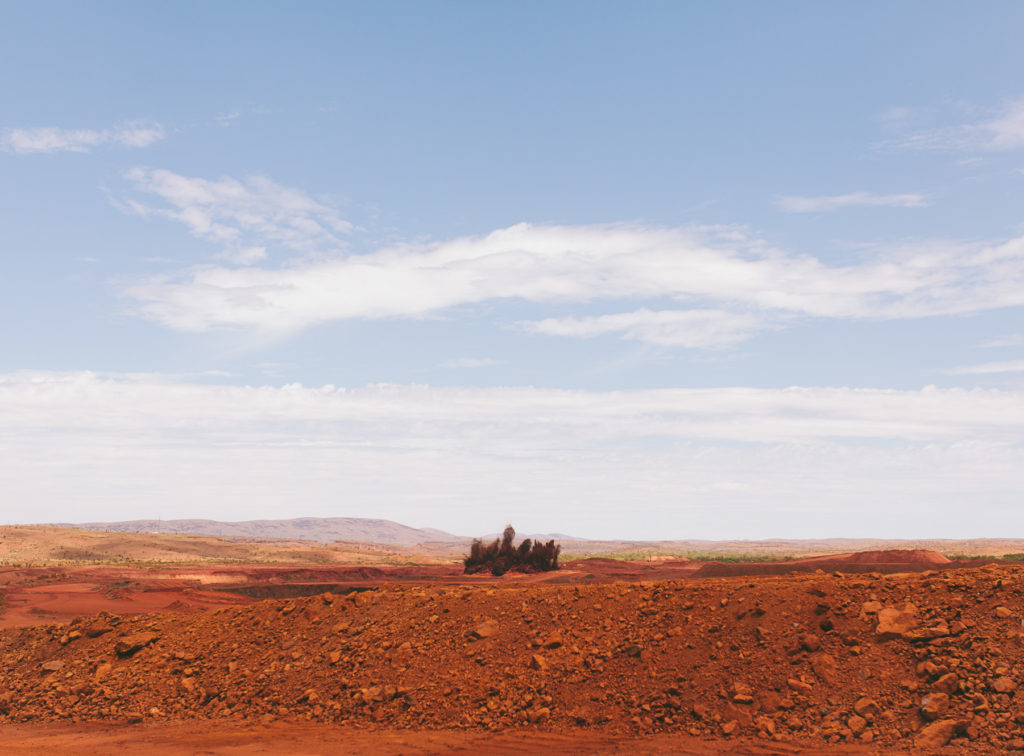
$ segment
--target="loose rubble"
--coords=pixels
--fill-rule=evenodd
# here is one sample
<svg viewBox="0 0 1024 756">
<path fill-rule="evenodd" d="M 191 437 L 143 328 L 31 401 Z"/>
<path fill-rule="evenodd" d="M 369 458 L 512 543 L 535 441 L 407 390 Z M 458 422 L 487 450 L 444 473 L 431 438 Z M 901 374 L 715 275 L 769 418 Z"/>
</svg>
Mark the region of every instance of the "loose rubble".
<svg viewBox="0 0 1024 756">
<path fill-rule="evenodd" d="M 138 722 L 163 719 L 303 720 L 418 729 L 595 728 L 617 733 L 677 732 L 724 741 L 740 737 L 799 743 L 858 743 L 884 753 L 915 747 L 925 752 L 990 753 L 1024 750 L 1024 627 L 1023 568 L 1013 565 L 887 575 L 842 573 L 579 585 L 391 586 L 349 593 L 271 600 L 190 614 L 97 615 L 63 623 L 0 631 L 0 724 L 51 720 Z"/>
</svg>

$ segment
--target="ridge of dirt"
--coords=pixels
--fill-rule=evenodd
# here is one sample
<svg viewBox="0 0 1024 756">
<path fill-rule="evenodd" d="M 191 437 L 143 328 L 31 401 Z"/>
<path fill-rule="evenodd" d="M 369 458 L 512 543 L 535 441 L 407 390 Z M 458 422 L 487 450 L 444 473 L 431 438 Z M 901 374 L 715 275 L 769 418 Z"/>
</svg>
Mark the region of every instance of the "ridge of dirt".
<svg viewBox="0 0 1024 756">
<path fill-rule="evenodd" d="M 922 549 L 890 549 L 888 550 L 874 550 L 864 551 L 847 554 L 838 554 L 821 557 L 811 557 L 798 561 L 827 563 L 838 562 L 857 564 L 908 564 L 933 566 L 950 564 L 952 560 L 935 551 Z"/>
<path fill-rule="evenodd" d="M 562 585 L 510 581 L 486 586 L 391 585 L 347 594 L 269 600 L 185 614 L 165 613 L 123 617 L 100 613 L 69 623 L 0 630 L 0 723 L 193 721 L 318 722 L 368 729 L 575 732 L 627 737 L 681 735 L 723 744 L 741 738 L 793 744 L 809 749 L 847 742 L 881 754 L 916 747 L 922 752 L 995 753 L 1024 748 L 1024 696 L 1017 693 L 1024 674 L 1022 566 L 994 566 L 884 575 L 809 574 L 717 579 Z"/>
</svg>

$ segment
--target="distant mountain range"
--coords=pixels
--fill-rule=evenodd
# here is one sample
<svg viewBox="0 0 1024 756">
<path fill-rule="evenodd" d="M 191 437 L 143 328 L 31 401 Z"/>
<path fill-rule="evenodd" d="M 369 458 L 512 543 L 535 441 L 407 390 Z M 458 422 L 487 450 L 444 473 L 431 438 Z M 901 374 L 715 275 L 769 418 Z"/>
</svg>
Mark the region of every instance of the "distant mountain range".
<svg viewBox="0 0 1024 756">
<path fill-rule="evenodd" d="M 285 520 L 257 520 L 237 522 L 223 522 L 203 519 L 153 520 L 79 524 L 57 523 L 59 527 L 128 533 L 180 534 L 250 540 L 299 540 L 323 543 L 356 542 L 414 549 L 419 546 L 428 546 L 424 551 L 461 552 L 473 539 L 432 528 L 415 528 L 388 520 L 364 518 L 316 518 L 308 517 Z M 729 541 L 691 540 L 630 541 L 589 540 L 558 533 L 544 534 L 517 533 L 516 542 L 526 538 L 545 541 L 553 538 L 563 545 L 565 555 L 627 553 L 633 557 L 680 554 L 697 557 L 703 554 L 758 555 L 767 554 L 801 556 L 888 549 L 928 549 L 948 555 L 998 555 L 1010 553 L 1024 553 L 1024 539 L 880 539 L 858 538 L 733 540 Z M 481 536 L 486 541 L 500 537 L 500 532 Z"/>
<path fill-rule="evenodd" d="M 258 520 L 235 522 L 224 522 L 202 519 L 160 520 L 142 520 L 102 523 L 57 524 L 62 527 L 133 533 L 185 534 L 248 539 L 303 540 L 327 543 L 344 541 L 411 546 L 434 542 L 456 543 L 467 542 L 471 539 L 431 528 L 414 528 L 387 520 L 360 518 L 298 518 L 286 520 Z"/>
</svg>

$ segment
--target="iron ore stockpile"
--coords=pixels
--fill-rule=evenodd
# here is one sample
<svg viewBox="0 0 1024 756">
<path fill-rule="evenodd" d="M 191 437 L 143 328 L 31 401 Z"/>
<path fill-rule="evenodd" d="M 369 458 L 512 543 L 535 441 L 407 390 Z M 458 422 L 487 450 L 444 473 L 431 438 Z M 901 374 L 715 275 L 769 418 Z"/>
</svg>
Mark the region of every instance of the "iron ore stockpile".
<svg viewBox="0 0 1024 756">
<path fill-rule="evenodd" d="M 1017 695 L 1024 670 L 1022 567 L 996 566 L 886 575 L 830 573 L 583 585 L 389 586 L 342 595 L 269 600 L 188 614 L 94 615 L 65 624 L 6 629 L 0 633 L 0 722 L 194 720 L 307 720 L 415 730 L 532 728 L 566 733 L 581 728 L 627 734 L 672 732 L 722 743 L 738 738 L 806 744 L 852 743 L 881 754 L 914 747 L 926 752 L 997 753 L 1024 748 L 1024 694 Z"/>
</svg>

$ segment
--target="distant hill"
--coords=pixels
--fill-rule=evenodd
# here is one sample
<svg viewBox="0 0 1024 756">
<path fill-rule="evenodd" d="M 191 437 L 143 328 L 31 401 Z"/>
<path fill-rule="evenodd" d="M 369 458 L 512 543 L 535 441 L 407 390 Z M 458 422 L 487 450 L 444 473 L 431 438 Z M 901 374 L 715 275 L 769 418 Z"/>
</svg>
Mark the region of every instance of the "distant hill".
<svg viewBox="0 0 1024 756">
<path fill-rule="evenodd" d="M 546 541 L 553 538 L 561 544 L 565 557 L 606 555 L 634 558 L 679 556 L 704 560 L 713 554 L 737 557 L 769 555 L 799 557 L 889 549 L 927 549 L 947 555 L 996 556 L 1012 553 L 1024 553 L 1024 539 L 1004 538 L 954 539 L 888 539 L 854 538 L 735 540 L 671 540 L 649 541 L 621 540 L 589 540 L 558 533 L 540 534 L 517 533 L 517 542 L 524 538 Z M 176 534 L 249 540 L 305 541 L 328 544 L 339 542 L 373 544 L 416 552 L 462 554 L 473 539 L 432 528 L 415 528 L 387 520 L 363 518 L 307 518 L 226 522 L 202 519 L 162 520 L 142 520 L 106 523 L 56 524 L 57 527 L 126 533 Z M 501 537 L 499 532 L 482 537 L 486 541 Z"/>
<path fill-rule="evenodd" d="M 141 520 L 105 523 L 57 524 L 62 527 L 130 533 L 184 534 L 249 539 L 305 540 L 326 543 L 342 541 L 412 546 L 425 543 L 439 542 L 454 543 L 468 542 L 469 539 L 431 528 L 414 528 L 387 520 L 360 518 L 299 518 L 286 520 L 258 520 L 235 522 L 225 522 L 201 519 L 163 520 Z"/>
</svg>

